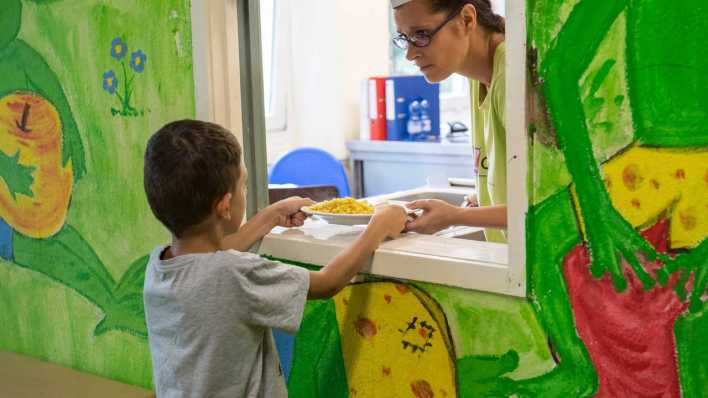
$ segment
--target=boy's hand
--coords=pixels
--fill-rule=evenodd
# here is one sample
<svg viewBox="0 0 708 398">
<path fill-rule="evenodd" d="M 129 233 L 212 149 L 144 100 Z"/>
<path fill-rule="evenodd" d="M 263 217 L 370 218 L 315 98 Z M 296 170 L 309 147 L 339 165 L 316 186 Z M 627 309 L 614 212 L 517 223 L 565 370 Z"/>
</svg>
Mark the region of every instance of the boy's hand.
<svg viewBox="0 0 708 398">
<path fill-rule="evenodd" d="M 404 208 L 398 205 L 384 205 L 376 207 L 375 212 L 367 228 L 381 232 L 384 238 L 397 238 L 405 228 L 407 214 Z"/>
<path fill-rule="evenodd" d="M 377 207 L 366 230 L 358 237 L 355 242 L 338 255 L 321 270 L 310 272 L 310 284 L 308 292 L 308 299 L 328 298 L 333 296 L 351 281 L 351 280 L 361 269 L 383 241 L 387 238 L 395 238 L 403 231 L 407 217 L 405 209 L 401 206 L 395 205 L 384 205 Z"/>
<path fill-rule="evenodd" d="M 299 210 L 303 207 L 315 204 L 311 199 L 294 196 L 277 202 L 269 206 L 267 210 L 271 212 L 274 219 L 275 225 L 288 228 L 303 226 L 307 215 Z"/>
<path fill-rule="evenodd" d="M 406 230 L 427 234 L 431 234 L 439 231 L 453 225 L 460 208 L 451 205 L 443 201 L 434 199 L 426 199 L 412 202 L 406 205 L 409 209 L 413 210 L 422 209 L 422 214 L 406 224 Z"/>
</svg>

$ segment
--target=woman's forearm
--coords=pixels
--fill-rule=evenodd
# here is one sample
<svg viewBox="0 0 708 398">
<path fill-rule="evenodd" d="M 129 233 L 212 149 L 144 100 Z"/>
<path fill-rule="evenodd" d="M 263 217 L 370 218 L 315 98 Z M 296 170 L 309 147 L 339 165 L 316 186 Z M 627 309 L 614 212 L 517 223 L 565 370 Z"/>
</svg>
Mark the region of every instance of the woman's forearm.
<svg viewBox="0 0 708 398">
<path fill-rule="evenodd" d="M 488 228 L 498 228 L 503 229 L 507 228 L 507 205 L 497 205 L 493 206 L 460 208 L 459 221 L 454 222 L 455 225 L 459 225 L 474 226 Z"/>
</svg>

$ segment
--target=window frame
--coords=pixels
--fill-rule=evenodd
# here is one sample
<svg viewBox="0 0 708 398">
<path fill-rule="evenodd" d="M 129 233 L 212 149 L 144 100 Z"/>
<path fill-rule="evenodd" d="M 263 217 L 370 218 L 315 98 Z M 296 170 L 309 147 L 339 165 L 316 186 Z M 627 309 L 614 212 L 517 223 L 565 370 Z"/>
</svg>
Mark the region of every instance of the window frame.
<svg viewBox="0 0 708 398">
<path fill-rule="evenodd" d="M 231 131 L 239 140 L 243 148 L 243 161 L 249 173 L 246 216 L 249 218 L 268 205 L 265 114 L 263 94 L 263 82 L 260 29 L 259 0 L 198 0 L 192 2 L 192 42 L 196 108 L 197 118 L 218 123 Z"/>
<path fill-rule="evenodd" d="M 289 2 L 286 0 L 266 0 L 273 2 L 273 30 L 271 33 L 271 49 L 270 82 L 270 92 L 266 94 L 269 97 L 271 113 L 267 108 L 265 113 L 266 121 L 266 129 L 267 133 L 279 133 L 287 130 L 287 109 L 288 87 L 288 76 L 289 64 L 286 50 L 287 50 L 286 42 L 289 31 L 289 19 L 287 15 L 289 8 Z"/>
<path fill-rule="evenodd" d="M 509 263 L 508 281 L 511 295 L 526 297 L 526 222 L 528 210 L 528 177 L 530 172 L 528 151 L 530 147 L 527 119 L 527 100 L 528 96 L 527 73 L 527 57 L 526 1 L 506 1 L 505 7 L 506 21 L 506 32 L 505 36 L 506 50 L 505 70 L 506 74 L 506 107 L 505 112 L 507 136 L 507 186 L 516 188 L 515 195 L 508 195 L 507 204 Z"/>
<path fill-rule="evenodd" d="M 194 2 L 193 7 L 206 9 L 206 14 L 193 19 L 193 36 L 197 110 L 198 117 L 219 122 L 242 136 L 246 165 L 249 169 L 248 216 L 267 205 L 267 160 L 265 146 L 266 136 L 260 34 L 259 0 L 216 0 L 208 2 Z M 383 245 L 376 253 L 366 271 L 375 275 L 441 284 L 520 297 L 526 297 L 526 255 L 525 224 L 528 207 L 528 134 L 526 120 L 526 2 L 507 1 L 506 6 L 507 23 L 506 94 L 507 155 L 507 183 L 516 190 L 508 199 L 508 246 L 495 258 L 508 258 L 505 263 L 477 261 L 404 250 L 409 239 L 394 240 Z M 309 241 L 296 234 L 275 231 L 264 238 L 259 253 L 285 259 L 323 265 L 338 253 L 346 242 Z M 206 46 L 208 57 L 201 61 L 199 46 Z M 234 74 L 241 77 L 233 84 L 214 84 L 214 82 L 233 82 Z M 222 28 L 214 27 L 213 20 L 223 19 Z M 433 238 L 431 245 L 440 245 L 447 241 L 437 241 Z M 240 123 L 235 122 L 234 117 L 241 117 Z M 479 242 L 470 245 L 480 248 Z M 450 245 L 461 246 L 460 241 Z"/>
</svg>

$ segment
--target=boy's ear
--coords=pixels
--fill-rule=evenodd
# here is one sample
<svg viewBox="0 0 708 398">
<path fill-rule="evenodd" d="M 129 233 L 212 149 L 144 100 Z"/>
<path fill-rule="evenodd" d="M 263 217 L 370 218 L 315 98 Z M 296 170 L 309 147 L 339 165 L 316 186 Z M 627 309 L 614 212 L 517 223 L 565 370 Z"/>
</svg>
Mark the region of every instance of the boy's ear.
<svg viewBox="0 0 708 398">
<path fill-rule="evenodd" d="M 229 220 L 231 219 L 231 214 L 230 210 L 232 194 L 231 193 L 227 193 L 218 201 L 216 205 L 216 209 L 217 217 Z"/>
</svg>

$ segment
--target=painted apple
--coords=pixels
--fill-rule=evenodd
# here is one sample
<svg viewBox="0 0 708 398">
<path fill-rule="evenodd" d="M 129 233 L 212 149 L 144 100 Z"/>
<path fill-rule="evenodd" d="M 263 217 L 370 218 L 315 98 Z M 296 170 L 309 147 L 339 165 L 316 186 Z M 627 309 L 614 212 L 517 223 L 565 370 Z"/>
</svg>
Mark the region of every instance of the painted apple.
<svg viewBox="0 0 708 398">
<path fill-rule="evenodd" d="M 62 166 L 62 126 L 60 117 L 55 106 L 39 94 L 26 91 L 18 91 L 0 98 L 0 161 L 3 165 L 0 180 L 0 217 L 17 231 L 27 236 L 35 238 L 45 238 L 54 234 L 61 228 L 65 221 L 69 203 L 73 178 L 71 160 Z"/>
</svg>

